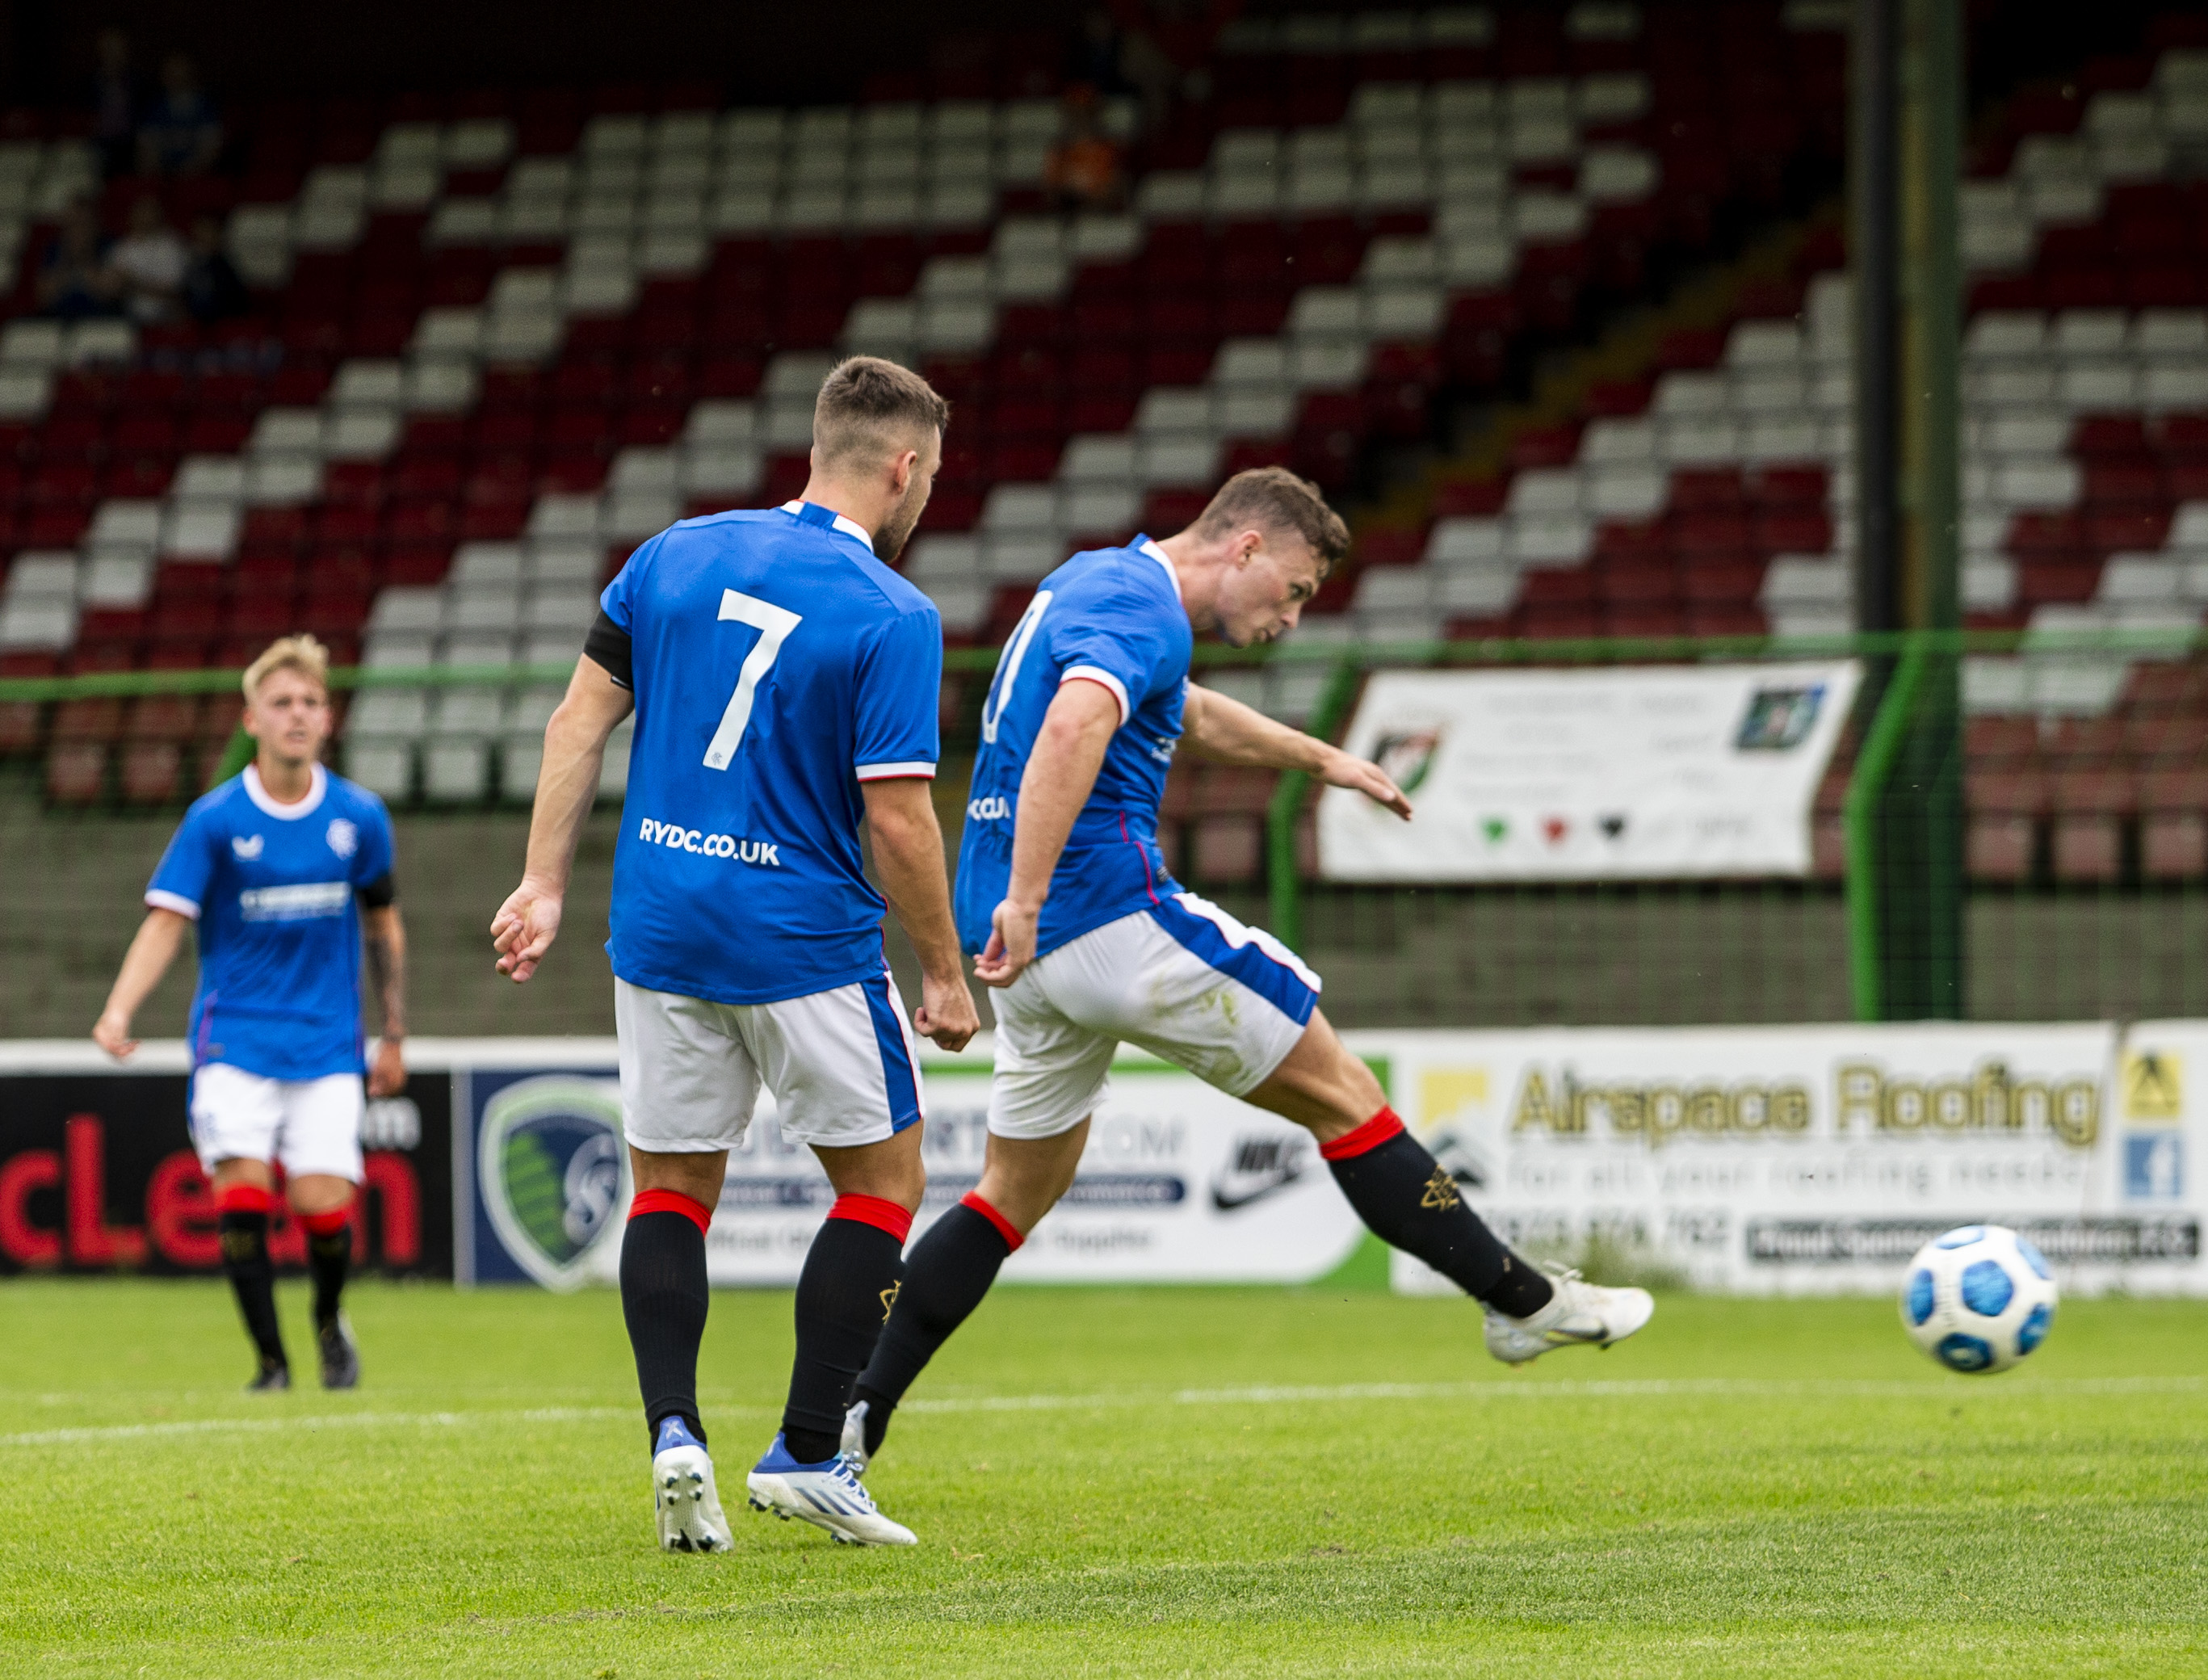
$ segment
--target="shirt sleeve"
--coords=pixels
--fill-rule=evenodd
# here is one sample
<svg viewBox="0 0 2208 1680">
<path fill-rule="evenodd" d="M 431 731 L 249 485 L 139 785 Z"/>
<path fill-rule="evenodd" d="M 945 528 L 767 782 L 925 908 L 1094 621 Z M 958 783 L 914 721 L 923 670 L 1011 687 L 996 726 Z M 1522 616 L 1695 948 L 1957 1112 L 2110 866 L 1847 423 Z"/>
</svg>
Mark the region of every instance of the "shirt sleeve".
<svg viewBox="0 0 2208 1680">
<path fill-rule="evenodd" d="M 643 586 L 643 575 L 657 549 L 659 539 L 656 537 L 638 548 L 601 594 L 601 609 L 615 629 L 628 636 L 634 633 L 633 614 L 636 596 Z"/>
<path fill-rule="evenodd" d="M 358 843 L 351 861 L 351 881 L 357 887 L 377 882 L 392 874 L 395 862 L 395 844 L 387 810 L 380 800 L 376 800 L 363 811 L 358 825 Z"/>
<path fill-rule="evenodd" d="M 217 838 L 201 811 L 189 813 L 174 834 L 155 870 L 144 897 L 146 904 L 197 920 L 210 889 L 217 861 Z"/>
<path fill-rule="evenodd" d="M 1059 683 L 1080 679 L 1096 682 L 1112 693 L 1119 707 L 1120 726 L 1125 727 L 1143 699 L 1155 687 L 1161 672 L 1175 659 L 1173 627 L 1149 603 L 1128 597 L 1115 597 L 1099 602 L 1050 627 L 1052 657 L 1059 668 Z"/>
<path fill-rule="evenodd" d="M 855 707 L 855 775 L 861 781 L 907 777 L 933 777 L 939 756 L 939 712 L 941 687 L 942 644 L 939 617 L 933 609 L 907 612 L 880 630 L 860 663 Z"/>
</svg>

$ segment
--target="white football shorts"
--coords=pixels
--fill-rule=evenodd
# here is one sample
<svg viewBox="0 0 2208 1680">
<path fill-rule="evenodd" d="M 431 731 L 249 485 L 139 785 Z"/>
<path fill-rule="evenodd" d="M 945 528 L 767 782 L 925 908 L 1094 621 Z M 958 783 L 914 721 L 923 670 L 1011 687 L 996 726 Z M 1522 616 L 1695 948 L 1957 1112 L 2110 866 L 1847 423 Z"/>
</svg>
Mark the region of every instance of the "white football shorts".
<svg viewBox="0 0 2208 1680">
<path fill-rule="evenodd" d="M 781 1131 L 798 1142 L 829 1147 L 851 1147 L 881 1142 L 926 1117 L 915 1052 L 903 1004 L 887 972 L 878 978 L 783 1001 L 746 1005 L 723 1004 L 643 988 L 615 977 L 615 1010 L 625 1136 L 634 1147 L 652 1153 L 700 1153 L 735 1148 L 746 1135 L 762 1083 L 776 1096 Z"/>
<path fill-rule="evenodd" d="M 1107 1092 L 1109 1067 L 1120 1041 L 1131 1042 L 1239 1098 L 1262 1083 L 1288 1054 L 1305 1031 L 1322 987 L 1319 977 L 1269 933 L 1250 927 L 1207 901 L 1185 892 L 1093 930 L 1038 958 L 1008 987 L 989 993 L 997 1027 L 989 1131 L 1010 1138 L 1041 1138 L 1060 1135 L 1091 1113 Z"/>
<path fill-rule="evenodd" d="M 190 1132 L 202 1167 L 211 1173 L 219 1162 L 231 1159 L 280 1161 L 288 1177 L 326 1173 L 359 1183 L 364 1172 L 360 1136 L 365 1106 L 363 1078 L 357 1073 L 342 1073 L 294 1082 L 264 1077 L 222 1062 L 199 1065 L 192 1076 L 189 1107 Z"/>
</svg>

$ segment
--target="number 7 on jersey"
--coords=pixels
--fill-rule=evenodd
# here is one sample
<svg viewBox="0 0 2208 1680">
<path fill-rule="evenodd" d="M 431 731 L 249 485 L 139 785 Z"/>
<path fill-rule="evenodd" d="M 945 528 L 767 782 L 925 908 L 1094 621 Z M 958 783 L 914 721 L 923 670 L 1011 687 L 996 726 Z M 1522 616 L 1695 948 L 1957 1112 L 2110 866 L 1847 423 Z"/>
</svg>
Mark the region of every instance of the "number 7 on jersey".
<svg viewBox="0 0 2208 1680">
<path fill-rule="evenodd" d="M 752 712 L 756 688 L 777 660 L 784 641 L 801 621 L 801 615 L 737 591 L 723 589 L 717 615 L 719 621 L 736 621 L 759 628 L 761 636 L 741 665 L 735 687 L 702 760 L 708 768 L 725 771 L 740 743 Z"/>
</svg>

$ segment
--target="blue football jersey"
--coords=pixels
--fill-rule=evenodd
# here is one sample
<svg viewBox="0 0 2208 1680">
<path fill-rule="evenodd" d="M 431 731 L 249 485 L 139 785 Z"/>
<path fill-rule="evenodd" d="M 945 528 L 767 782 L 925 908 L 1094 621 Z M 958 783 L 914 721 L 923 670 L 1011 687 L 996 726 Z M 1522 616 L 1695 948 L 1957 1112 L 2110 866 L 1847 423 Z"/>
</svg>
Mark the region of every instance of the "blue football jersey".
<svg viewBox="0 0 2208 1680">
<path fill-rule="evenodd" d="M 983 712 L 956 885 L 955 907 L 962 943 L 972 953 L 987 946 L 993 913 L 1008 889 L 1020 783 L 1047 710 L 1062 683 L 1073 678 L 1094 681 L 1111 692 L 1119 705 L 1120 725 L 1107 747 L 1095 784 L 1068 838 L 1039 921 L 1037 956 L 1127 914 L 1151 907 L 1175 891 L 1155 839 L 1158 813 L 1181 726 L 1193 637 L 1171 561 L 1149 538 L 1138 537 L 1129 547 L 1077 553 L 1044 579 L 1001 653 Z"/>
<path fill-rule="evenodd" d="M 880 976 L 885 966 L 880 926 L 886 905 L 864 877 L 860 834 L 865 780 L 934 774 L 943 646 L 938 610 L 921 591 L 878 560 L 857 523 L 808 503 L 774 509 L 731 512 L 680 522 L 639 548 L 602 596 L 605 613 L 631 638 L 635 723 L 615 863 L 609 951 L 615 975 L 636 986 L 734 1005 L 781 1001 Z"/>
<path fill-rule="evenodd" d="M 196 921 L 200 970 L 189 1026 L 193 1065 L 220 1062 L 270 1078 L 301 1080 L 363 1071 L 359 984 L 362 955 L 356 892 L 392 873 L 394 845 L 387 813 L 377 795 L 316 765 L 307 798 L 287 806 L 267 795 L 254 766 L 212 789 L 192 805 L 158 865 L 145 897 L 147 903 Z"/>
</svg>

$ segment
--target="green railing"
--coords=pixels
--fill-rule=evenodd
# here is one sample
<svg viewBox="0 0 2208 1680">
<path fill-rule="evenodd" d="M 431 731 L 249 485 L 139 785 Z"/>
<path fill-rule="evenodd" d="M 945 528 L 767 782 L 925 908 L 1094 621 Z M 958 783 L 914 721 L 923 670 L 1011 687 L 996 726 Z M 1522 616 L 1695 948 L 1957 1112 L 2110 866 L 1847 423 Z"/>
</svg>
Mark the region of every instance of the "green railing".
<svg viewBox="0 0 2208 1680">
<path fill-rule="evenodd" d="M 1298 827 L 1308 811 L 1308 777 L 1284 777 L 1254 825 L 1234 873 L 1204 874 L 1192 852 L 1184 878 L 1245 920 L 1268 925 L 1327 975 L 1329 1013 L 1345 1023 L 1438 1025 L 1827 1020 L 1934 1012 L 1911 1000 L 1911 967 L 1925 948 L 1915 902 L 1880 883 L 1902 860 L 1925 856 L 1927 829 L 1962 817 L 1922 794 L 1932 778 L 1923 730 L 1959 656 L 2018 654 L 2080 666 L 2130 661 L 2208 654 L 2208 636 L 2178 631 L 1499 641 L 1288 642 L 1261 649 L 1199 648 L 1197 675 L 1254 671 L 1224 686 L 1281 703 L 1284 714 L 1323 736 L 1341 730 L 1368 671 L 1861 657 L 1869 669 L 1848 801 L 1821 819 L 1822 867 L 1809 879 L 1374 886 L 1322 880 L 1299 867 Z M 2025 876 L 1974 878 L 1959 908 L 1969 945 L 1971 991 L 1947 1006 L 1979 1018 L 2037 1019 L 2208 1012 L 2208 868 L 2175 881 L 2139 866 L 2145 817 L 2123 818 L 2124 878 L 2096 885 L 2057 869 L 2055 825 L 2037 819 L 2037 861 Z M 0 765 L 0 1034 L 81 1029 L 119 959 L 146 877 L 176 820 L 176 805 L 49 804 L 41 764 L 20 756 Z M 603 1030 L 603 958 L 585 939 L 550 984 L 573 979 L 572 993 L 482 991 L 482 927 L 518 866 L 527 812 L 519 802 L 405 807 L 398 812 L 424 1008 L 452 1031 Z M 237 672 L 189 670 L 0 680 L 0 705 L 237 692 Z M 332 673 L 339 690 L 564 685 L 572 665 L 349 669 Z M 945 729 L 945 823 L 954 831 L 981 694 L 998 651 L 950 649 L 945 661 L 963 693 Z M 578 927 L 602 927 L 617 815 L 610 805 L 592 819 L 572 918 Z"/>
</svg>

